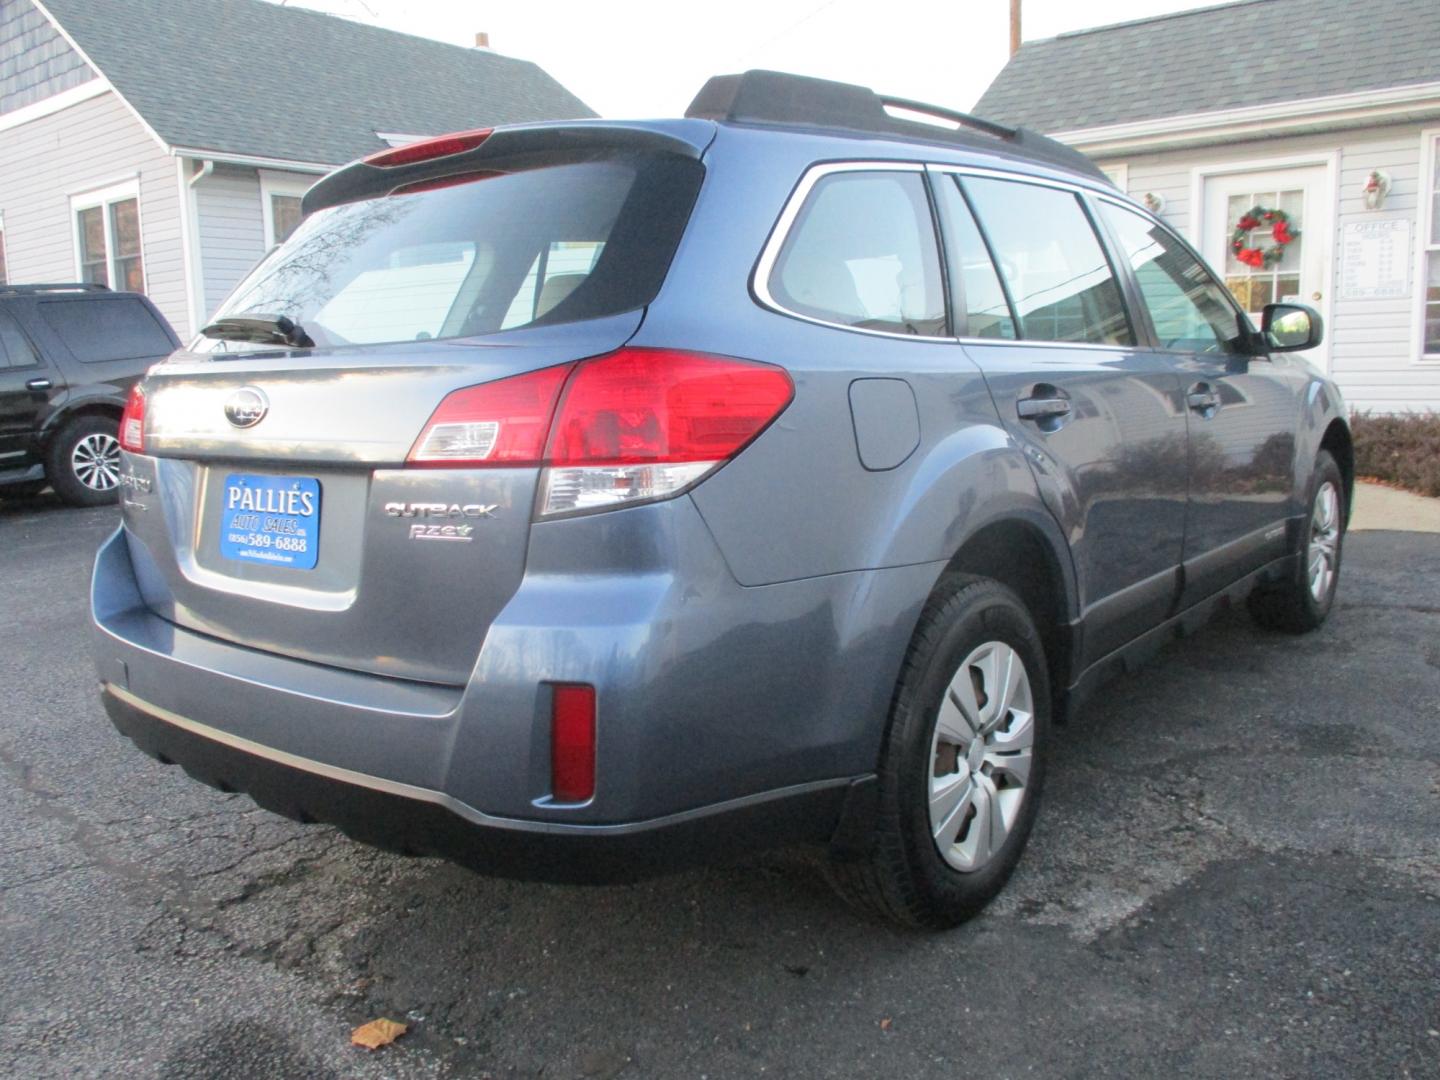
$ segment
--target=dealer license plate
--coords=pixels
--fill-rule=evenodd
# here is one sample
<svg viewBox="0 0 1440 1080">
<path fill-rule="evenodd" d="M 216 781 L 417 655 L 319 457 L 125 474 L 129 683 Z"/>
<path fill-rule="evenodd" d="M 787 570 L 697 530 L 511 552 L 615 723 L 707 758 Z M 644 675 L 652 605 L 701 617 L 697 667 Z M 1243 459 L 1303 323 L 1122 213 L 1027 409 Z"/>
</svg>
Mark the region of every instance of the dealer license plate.
<svg viewBox="0 0 1440 1080">
<path fill-rule="evenodd" d="M 298 569 L 313 569 L 317 563 L 321 497 L 319 480 L 307 477 L 285 477 L 248 474 L 231 474 L 226 477 L 223 492 L 220 534 L 220 553 L 224 558 Z"/>
</svg>

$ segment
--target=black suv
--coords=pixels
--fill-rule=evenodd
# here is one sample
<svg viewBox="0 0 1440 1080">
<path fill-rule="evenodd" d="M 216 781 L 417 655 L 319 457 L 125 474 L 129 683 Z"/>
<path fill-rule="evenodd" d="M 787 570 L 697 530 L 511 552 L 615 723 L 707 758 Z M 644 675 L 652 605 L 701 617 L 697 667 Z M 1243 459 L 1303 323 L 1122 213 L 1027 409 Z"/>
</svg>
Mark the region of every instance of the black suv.
<svg viewBox="0 0 1440 1080">
<path fill-rule="evenodd" d="M 143 294 L 111 292 L 102 286 L 81 284 L 37 284 L 0 287 L 0 498 L 36 495 L 48 483 L 62 499 L 73 505 L 92 506 L 115 501 L 120 480 L 118 427 L 128 391 L 152 363 L 174 351 L 181 344 L 165 318 Z"/>
</svg>

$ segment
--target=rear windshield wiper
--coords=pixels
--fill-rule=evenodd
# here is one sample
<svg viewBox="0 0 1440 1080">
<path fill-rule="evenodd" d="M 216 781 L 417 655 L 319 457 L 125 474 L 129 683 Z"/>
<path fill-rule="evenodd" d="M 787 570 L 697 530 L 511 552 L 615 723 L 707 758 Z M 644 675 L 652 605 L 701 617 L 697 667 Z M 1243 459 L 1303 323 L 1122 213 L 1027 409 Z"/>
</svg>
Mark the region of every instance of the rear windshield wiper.
<svg viewBox="0 0 1440 1080">
<path fill-rule="evenodd" d="M 203 336 L 221 340 L 270 345 L 287 345 L 299 348 L 313 348 L 316 344 L 298 323 L 283 315 L 250 315 L 225 317 L 203 327 L 200 332 Z"/>
</svg>

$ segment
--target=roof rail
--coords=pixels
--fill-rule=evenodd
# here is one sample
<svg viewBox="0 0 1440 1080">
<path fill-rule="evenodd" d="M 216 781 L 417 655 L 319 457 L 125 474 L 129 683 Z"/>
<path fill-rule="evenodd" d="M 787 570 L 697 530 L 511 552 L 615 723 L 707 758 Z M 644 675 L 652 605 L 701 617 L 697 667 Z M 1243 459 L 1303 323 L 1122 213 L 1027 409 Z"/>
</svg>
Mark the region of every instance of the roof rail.
<svg viewBox="0 0 1440 1080">
<path fill-rule="evenodd" d="M 72 283 L 0 284 L 0 295 L 28 295 L 52 292 L 75 292 L 110 291 L 106 284 L 76 282 Z"/>
<path fill-rule="evenodd" d="M 1071 147 L 1024 128 L 1006 126 L 965 113 L 902 98 L 882 96 L 865 87 L 811 77 L 753 69 L 742 74 L 714 76 L 705 83 L 685 113 L 686 117 L 724 121 L 828 127 L 976 145 L 972 131 L 996 139 L 1029 157 L 1110 183 L 1110 179 L 1087 157 Z M 952 129 L 892 115 L 891 109 L 927 116 L 956 126 Z"/>
</svg>

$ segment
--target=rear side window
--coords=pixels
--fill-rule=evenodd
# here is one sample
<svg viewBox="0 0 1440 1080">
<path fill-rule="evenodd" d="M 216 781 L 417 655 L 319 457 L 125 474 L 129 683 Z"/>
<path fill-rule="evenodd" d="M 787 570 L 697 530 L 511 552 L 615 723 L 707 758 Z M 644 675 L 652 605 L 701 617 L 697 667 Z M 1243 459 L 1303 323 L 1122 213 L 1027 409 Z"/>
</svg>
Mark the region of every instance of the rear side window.
<svg viewBox="0 0 1440 1080">
<path fill-rule="evenodd" d="M 993 249 L 1024 338 L 1059 342 L 1133 346 L 1136 340 L 1123 307 L 1120 290 L 1108 260 L 1077 195 L 1067 191 L 1020 182 L 966 176 L 962 184 Z"/>
<path fill-rule="evenodd" d="M 169 354 L 175 347 L 170 335 L 148 306 L 134 296 L 97 299 L 63 299 L 41 301 L 38 306 L 43 318 L 77 360 L 86 363 L 160 357 Z"/>
<path fill-rule="evenodd" d="M 38 358 L 27 338 L 10 316 L 0 313 L 0 367 L 26 367 L 38 364 Z"/>
<path fill-rule="evenodd" d="M 814 185 L 790 230 L 768 280 L 769 293 L 779 305 L 793 312 L 846 327 L 935 337 L 946 333 L 945 307 L 936 236 L 923 179 L 918 172 L 858 171 L 827 174 Z"/>
<path fill-rule="evenodd" d="M 1180 242 L 1159 225 L 1136 213 L 1101 199 L 1099 211 L 1112 228 L 1135 274 L 1136 280 L 1154 326 L 1157 341 L 1161 348 L 1192 352 L 1233 354 L 1244 351 L 1238 313 L 1228 300 L 1226 292 Z"/>
<path fill-rule="evenodd" d="M 1014 319 L 986 245 L 956 182 L 942 177 L 936 186 L 937 196 L 948 231 L 947 248 L 952 284 L 957 300 L 957 333 L 973 338 L 1015 339 L 1017 335 Z"/>
<path fill-rule="evenodd" d="M 693 160 L 657 155 L 628 155 L 489 174 L 462 182 L 331 207 L 311 216 L 238 287 L 214 317 L 287 315 L 321 347 L 466 337 L 526 326 L 580 321 L 637 309 L 652 301 L 667 271 L 703 176 L 703 167 Z M 202 340 L 199 349 L 228 350 L 254 348 L 242 343 Z"/>
</svg>

